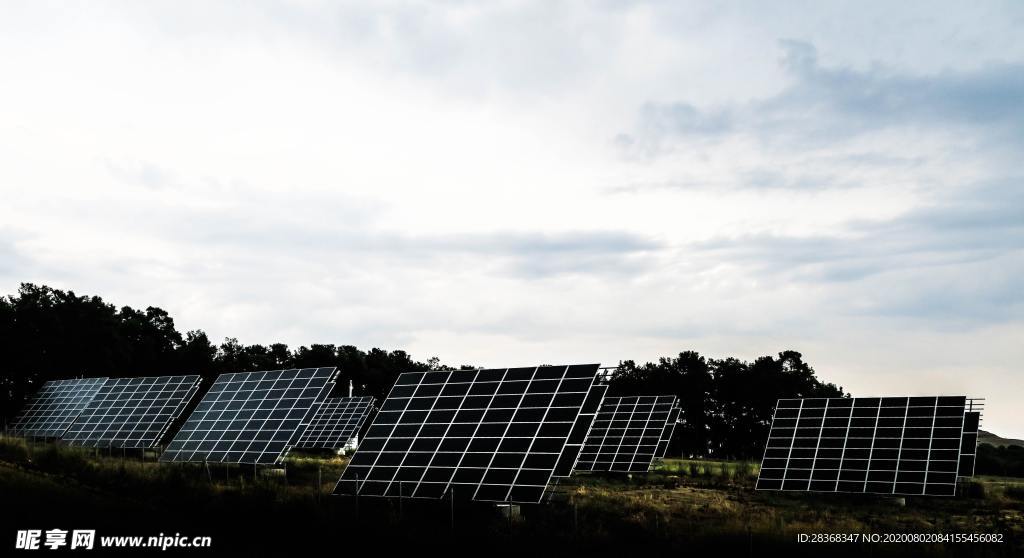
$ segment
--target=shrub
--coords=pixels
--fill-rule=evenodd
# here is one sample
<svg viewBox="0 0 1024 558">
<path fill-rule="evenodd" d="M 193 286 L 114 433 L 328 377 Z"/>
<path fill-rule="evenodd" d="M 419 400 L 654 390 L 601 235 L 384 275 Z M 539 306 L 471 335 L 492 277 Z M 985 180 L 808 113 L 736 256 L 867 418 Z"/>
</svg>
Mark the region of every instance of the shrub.
<svg viewBox="0 0 1024 558">
<path fill-rule="evenodd" d="M 984 499 L 986 496 L 986 490 L 984 485 L 977 481 L 971 480 L 966 483 L 965 490 L 966 497 L 977 499 Z"/>
</svg>

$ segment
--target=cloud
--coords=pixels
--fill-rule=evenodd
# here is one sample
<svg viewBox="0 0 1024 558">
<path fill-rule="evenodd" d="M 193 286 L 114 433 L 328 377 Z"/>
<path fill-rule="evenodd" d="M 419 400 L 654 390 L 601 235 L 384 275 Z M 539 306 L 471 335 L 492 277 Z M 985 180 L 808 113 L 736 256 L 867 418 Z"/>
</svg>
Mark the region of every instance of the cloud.
<svg viewBox="0 0 1024 558">
<path fill-rule="evenodd" d="M 1020 63 L 989 63 L 976 69 L 943 71 L 929 74 L 918 74 L 895 70 L 880 63 L 861 69 L 844 66 L 831 67 L 821 64 L 816 48 L 811 43 L 782 39 L 779 43 L 783 53 L 779 63 L 790 82 L 776 94 L 747 102 L 700 108 L 685 101 L 664 103 L 648 102 L 639 110 L 639 123 L 635 131 L 617 136 L 616 143 L 630 150 L 652 156 L 662 155 L 678 147 L 680 141 L 720 141 L 729 136 L 746 136 L 776 148 L 781 142 L 793 148 L 823 146 L 893 129 L 951 132 L 958 129 L 977 138 L 980 146 L 990 148 L 1010 143 L 1018 147 L 1024 144 L 1024 68 Z"/>
<path fill-rule="evenodd" d="M 4 284 L 13 285 L 32 280 L 36 275 L 43 271 L 42 267 L 34 256 L 31 246 L 37 241 L 37 235 L 25 229 L 0 225 L 0 279 Z M 0 292 L 0 296 L 7 294 Z"/>
<path fill-rule="evenodd" d="M 1024 251 L 1024 178 L 973 187 L 940 204 L 917 208 L 891 219 L 852 221 L 835 233 L 806 236 L 788 236 L 769 233 L 736 237 L 720 237 L 692 244 L 696 250 L 727 251 L 746 261 L 758 261 L 772 271 L 798 271 L 813 266 L 816 272 L 802 275 L 804 279 L 823 280 L 851 280 L 898 267 L 913 267 L 927 263 L 952 263 L 969 260 L 985 260 L 1009 252 Z M 834 272 L 844 270 L 860 270 L 860 273 Z"/>
<path fill-rule="evenodd" d="M 16 240 L 17 236 L 12 231 L 0 228 L 0 275 L 10 277 L 17 277 L 19 273 L 23 271 L 23 267 L 26 261 L 25 257 L 16 245 Z"/>
<path fill-rule="evenodd" d="M 940 317 L 975 326 L 995 321 L 1019 319 L 1024 300 L 1018 279 L 1024 268 L 1024 179 L 1010 179 L 966 188 L 940 203 L 911 210 L 890 219 L 855 220 L 829 234 L 798 236 L 769 233 L 716 238 L 691 244 L 689 248 L 723 264 L 734 265 L 747 272 L 781 283 L 800 283 L 818 286 L 835 284 L 837 304 L 848 312 L 907 317 L 924 320 Z M 857 300 L 841 300 L 847 294 Z"/>
<path fill-rule="evenodd" d="M 530 280 L 566 275 L 605 276 L 636 276 L 649 269 L 653 257 L 665 247 L 659 242 L 643 235 L 611 230 L 550 232 L 510 231 L 452 234 L 413 234 L 388 230 L 371 230 L 324 224 L 268 222 L 235 222 L 227 218 L 217 227 L 202 227 L 197 231 L 206 245 L 230 251 L 248 249 L 265 257 L 276 252 L 285 258 L 342 258 L 359 265 L 393 262 L 406 267 L 448 267 L 454 269 L 468 265 L 481 268 L 496 276 L 513 277 Z"/>
<path fill-rule="evenodd" d="M 174 173 L 149 161 L 126 161 L 118 162 L 108 159 L 103 163 L 112 177 L 126 184 L 155 190 L 174 187 L 178 181 Z"/>
<path fill-rule="evenodd" d="M 396 245 L 442 253 L 465 254 L 502 260 L 502 269 L 511 274 L 528 278 L 542 278 L 565 274 L 635 276 L 644 273 L 651 265 L 650 257 L 665 247 L 659 242 L 646 236 L 620 231 L 572 231 L 556 233 L 512 232 L 420 239 L 398 238 Z"/>
<path fill-rule="evenodd" d="M 270 192 L 248 187 L 241 193 L 231 186 L 218 193 L 206 187 L 201 203 L 185 200 L 172 201 L 164 191 L 149 192 L 150 198 L 135 199 L 130 212 L 94 199 L 70 200 L 53 210 L 52 218 L 76 219 L 92 232 L 110 231 L 96 243 L 115 242 L 126 226 L 138 241 L 165 244 L 167 253 L 175 253 L 192 262 L 206 261 L 214 269 L 229 264 L 243 269 L 267 264 L 301 267 L 315 262 L 342 261 L 352 268 L 460 269 L 470 267 L 495 277 L 540 280 L 560 276 L 637 277 L 650 270 L 669 246 L 655 236 L 623 229 L 552 227 L 548 230 L 517 229 L 501 226 L 443 232 L 419 226 L 398 227 L 384 221 L 391 206 L 342 193 Z M 147 266 L 167 257 L 164 253 L 154 252 L 143 257 L 133 256 L 134 265 Z M 95 254 L 97 263 L 111 257 L 102 251 Z M 188 190 L 178 189 L 173 196 L 184 196 Z"/>
<path fill-rule="evenodd" d="M 715 137 L 731 132 L 734 128 L 734 115 L 732 111 L 723 109 L 704 111 L 699 110 L 694 106 L 684 102 L 665 105 L 654 103 L 646 103 L 641 110 L 641 121 L 644 128 L 642 134 L 656 136 L 677 135 Z"/>
<path fill-rule="evenodd" d="M 785 40 L 780 43 L 785 52 L 782 63 L 794 80 L 794 84 L 775 97 L 754 104 L 755 111 L 763 115 L 761 125 L 779 130 L 798 123 L 827 136 L 840 137 L 892 127 L 913 125 L 925 127 L 948 126 L 988 127 L 1020 136 L 1024 130 L 1024 108 L 1018 100 L 1024 95 L 1024 65 L 999 63 L 968 71 L 946 71 L 929 75 L 898 73 L 878 63 L 865 71 L 846 67 L 828 68 L 819 64 L 817 52 L 813 45 L 799 41 Z"/>
</svg>

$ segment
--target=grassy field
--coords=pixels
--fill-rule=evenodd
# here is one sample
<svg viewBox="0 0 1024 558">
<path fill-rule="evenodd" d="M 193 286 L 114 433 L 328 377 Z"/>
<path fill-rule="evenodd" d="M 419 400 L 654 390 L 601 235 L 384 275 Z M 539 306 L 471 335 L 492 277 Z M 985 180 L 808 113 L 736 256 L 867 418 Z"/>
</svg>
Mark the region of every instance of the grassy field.
<svg viewBox="0 0 1024 558">
<path fill-rule="evenodd" d="M 668 460 L 653 473 L 635 478 L 609 478 L 605 476 L 579 476 L 559 488 L 601 522 L 610 522 L 619 518 L 654 531 L 656 536 L 664 536 L 667 542 L 689 542 L 710 538 L 747 536 L 753 545 L 782 541 L 795 541 L 799 533 L 1002 533 L 1007 543 L 1002 547 L 950 547 L 946 545 L 924 545 L 920 550 L 939 553 L 989 553 L 1016 548 L 1019 552 L 1024 529 L 1024 479 L 981 477 L 966 487 L 964 495 L 956 498 L 909 497 L 902 499 L 862 495 L 762 492 L 753 491 L 758 465 L 748 463 Z"/>
<path fill-rule="evenodd" d="M 404 501 L 328 496 L 343 468 L 345 459 L 310 456 L 290 457 L 284 474 L 244 467 L 157 464 L 150 455 L 148 460 L 51 445 L 30 445 L 19 439 L 0 438 L 0 489 L 7 509 L 18 511 L 6 521 L 6 529 L 89 528 L 103 534 L 147 536 L 173 532 L 214 538 L 214 552 L 244 552 L 254 555 L 275 554 L 283 550 L 335 548 L 353 549 L 414 548 L 466 546 L 501 554 L 537 553 L 539 549 L 574 555 L 592 555 L 627 549 L 632 553 L 708 551 L 750 555 L 782 550 L 808 555 L 832 554 L 857 555 L 1014 556 L 1024 552 L 1024 479 L 985 477 L 975 479 L 958 498 L 884 498 L 862 495 L 755 493 L 756 463 L 667 460 L 649 475 L 578 475 L 557 483 L 548 504 L 522 507 L 521 515 L 510 520 L 496 507 L 468 502 Z M 988 544 L 934 544 L 890 543 L 796 544 L 799 533 L 885 534 L 890 533 L 999 533 L 1005 542 Z"/>
</svg>

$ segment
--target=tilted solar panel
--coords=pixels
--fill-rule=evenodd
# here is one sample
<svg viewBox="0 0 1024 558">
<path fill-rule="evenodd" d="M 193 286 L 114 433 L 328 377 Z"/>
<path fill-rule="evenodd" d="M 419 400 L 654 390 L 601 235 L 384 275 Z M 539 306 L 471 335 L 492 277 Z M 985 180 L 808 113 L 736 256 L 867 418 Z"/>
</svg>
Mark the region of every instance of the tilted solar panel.
<svg viewBox="0 0 1024 558">
<path fill-rule="evenodd" d="M 958 476 L 963 477 L 972 477 L 974 474 L 977 449 L 978 436 L 981 414 L 978 412 L 967 411 L 965 415 L 964 425 L 962 434 L 959 458 L 958 472 Z"/>
<path fill-rule="evenodd" d="M 666 455 L 682 410 L 678 406 L 674 406 L 671 411 L 660 441 L 659 441 L 656 458 L 663 459 Z"/>
<path fill-rule="evenodd" d="M 219 376 L 170 443 L 159 459 L 166 462 L 216 462 L 270 464 L 277 463 L 294 444 L 296 439 L 333 387 L 335 367 L 223 374 Z"/>
<path fill-rule="evenodd" d="M 336 397 L 326 399 L 320 406 L 310 423 L 304 430 L 298 439 L 295 448 L 313 448 L 340 449 L 344 447 L 357 435 L 373 409 L 374 398 L 369 396 L 362 397 Z"/>
<path fill-rule="evenodd" d="M 607 384 L 601 383 L 593 386 L 574 424 L 569 438 L 553 473 L 553 477 L 570 477 L 577 465 L 587 439 L 609 387 Z M 602 377 L 598 376 L 600 382 Z"/>
<path fill-rule="evenodd" d="M 605 386 L 597 386 L 598 364 L 503 369 L 440 371 L 401 374 L 335 488 L 335 494 L 432 498 L 452 497 L 499 502 L 540 502 L 555 470 L 571 471 Z"/>
<path fill-rule="evenodd" d="M 47 381 L 16 418 L 10 430 L 12 435 L 27 437 L 54 438 L 60 437 L 77 418 L 108 379 L 105 377 Z"/>
<path fill-rule="evenodd" d="M 778 402 L 757 484 L 758 490 L 775 490 L 851 492 L 910 495 L 954 495 L 961 442 L 965 418 L 965 397 L 886 397 L 880 398 L 785 399 Z"/>
<path fill-rule="evenodd" d="M 636 396 L 605 398 L 581 453 L 576 470 L 622 472 L 648 472 L 657 454 L 676 402 L 676 395 L 664 396 Z"/>
<path fill-rule="evenodd" d="M 113 378 L 107 381 L 62 437 L 69 445 L 86 447 L 137 448 L 150 448 L 156 446 L 171 422 L 178 418 L 199 388 L 200 376 L 195 375 L 124 378 Z"/>
</svg>

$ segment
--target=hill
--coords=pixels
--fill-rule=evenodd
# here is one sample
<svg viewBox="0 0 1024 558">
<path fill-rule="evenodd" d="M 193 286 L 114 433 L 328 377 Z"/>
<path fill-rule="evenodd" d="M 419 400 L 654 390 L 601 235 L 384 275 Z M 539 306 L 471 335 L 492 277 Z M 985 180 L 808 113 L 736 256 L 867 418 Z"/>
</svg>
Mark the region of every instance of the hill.
<svg viewBox="0 0 1024 558">
<path fill-rule="evenodd" d="M 979 444 L 987 444 L 995 447 L 1006 446 L 1017 446 L 1024 447 L 1024 440 L 1003 438 L 995 434 L 983 430 L 979 430 Z"/>
</svg>

